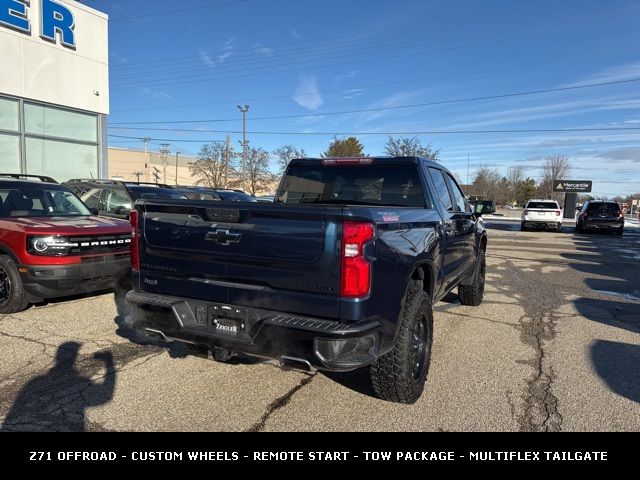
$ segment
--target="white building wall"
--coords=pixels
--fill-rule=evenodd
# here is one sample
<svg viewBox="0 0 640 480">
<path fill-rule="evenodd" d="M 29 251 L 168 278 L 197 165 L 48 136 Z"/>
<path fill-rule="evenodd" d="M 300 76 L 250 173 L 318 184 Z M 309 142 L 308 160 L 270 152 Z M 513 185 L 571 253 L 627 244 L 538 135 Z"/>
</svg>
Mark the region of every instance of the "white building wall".
<svg viewBox="0 0 640 480">
<path fill-rule="evenodd" d="M 63 4 L 74 13 L 76 50 L 61 45 L 59 40 L 55 43 L 40 38 L 41 30 L 41 0 L 30 0 L 28 10 L 28 16 L 31 27 L 30 34 L 15 30 L 0 24 L 0 63 L 2 70 L 0 77 L 0 94 L 4 94 L 103 114 L 109 114 L 108 53 L 108 16 L 74 0 L 55 0 L 59 3 Z"/>
</svg>

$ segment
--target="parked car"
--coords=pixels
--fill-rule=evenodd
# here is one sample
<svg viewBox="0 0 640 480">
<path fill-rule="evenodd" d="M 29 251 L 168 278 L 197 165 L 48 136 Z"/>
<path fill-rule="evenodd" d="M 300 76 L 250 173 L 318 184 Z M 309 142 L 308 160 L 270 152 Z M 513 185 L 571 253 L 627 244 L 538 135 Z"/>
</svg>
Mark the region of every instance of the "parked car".
<svg viewBox="0 0 640 480">
<path fill-rule="evenodd" d="M 622 236 L 624 229 L 624 214 L 619 204 L 613 201 L 588 200 L 583 206 L 576 219 L 576 228 L 577 232 L 582 233 L 589 230 L 603 230 L 613 232 L 618 236 Z"/>
<path fill-rule="evenodd" d="M 160 199 L 138 201 L 131 217 L 135 233 L 132 249 L 133 289 L 127 295 L 135 327 L 158 339 L 182 341 L 194 348 L 209 349 L 217 360 L 228 360 L 237 352 L 278 359 L 282 365 L 308 370 L 348 371 L 369 365 L 372 384 L 379 398 L 412 404 L 421 396 L 429 366 L 433 333 L 432 305 L 456 287 L 462 305 L 478 305 L 483 301 L 487 236 L 481 215 L 492 211 L 490 206 L 479 205 L 474 213 L 452 174 L 440 164 L 416 157 L 395 158 L 331 159 L 295 159 L 289 164 L 274 204 L 220 204 L 214 207 Z"/>
<path fill-rule="evenodd" d="M 562 209 L 558 202 L 554 200 L 529 200 L 526 205 L 522 213 L 521 220 L 521 230 L 525 231 L 529 228 L 534 228 L 553 229 L 557 231 L 562 231 Z"/>
<path fill-rule="evenodd" d="M 215 190 L 211 188 L 199 186 L 177 186 L 173 189 L 183 195 L 188 199 L 195 200 L 220 201 L 222 199 Z"/>
<path fill-rule="evenodd" d="M 123 219 L 127 219 L 135 201 L 141 198 L 187 199 L 188 198 L 168 185 L 160 184 L 100 179 L 72 179 L 63 183 L 81 198 L 88 207 L 97 209 L 99 215 Z"/>
<path fill-rule="evenodd" d="M 49 177 L 12 174 L 0 174 L 0 313 L 12 313 L 24 310 L 30 304 L 39 303 L 46 299 L 112 288 L 121 280 L 128 280 L 130 267 L 131 224 L 127 221 L 98 217 L 75 195 L 67 188 Z"/>
<path fill-rule="evenodd" d="M 214 190 L 223 201 L 253 202 L 259 201 L 254 197 L 246 193 L 241 190 L 225 189 L 220 189 L 216 188 Z"/>
</svg>

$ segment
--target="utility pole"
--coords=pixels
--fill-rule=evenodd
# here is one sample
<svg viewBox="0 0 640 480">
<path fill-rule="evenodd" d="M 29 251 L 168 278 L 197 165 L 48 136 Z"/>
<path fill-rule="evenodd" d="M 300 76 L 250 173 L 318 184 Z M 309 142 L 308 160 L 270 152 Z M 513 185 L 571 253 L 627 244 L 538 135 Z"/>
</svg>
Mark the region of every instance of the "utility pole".
<svg viewBox="0 0 640 480">
<path fill-rule="evenodd" d="M 158 168 L 154 166 L 153 169 L 152 175 L 154 179 L 156 184 L 158 184 L 160 179 L 159 169 Z"/>
<path fill-rule="evenodd" d="M 163 168 L 163 183 L 167 184 L 166 183 L 167 178 L 166 177 L 166 172 L 168 164 L 169 144 L 161 144 L 160 154 L 161 156 L 161 161 Z"/>
<path fill-rule="evenodd" d="M 178 157 L 180 152 L 178 150 L 175 155 L 176 159 L 175 179 L 175 185 L 178 185 L 178 165 L 179 157 Z"/>
<path fill-rule="evenodd" d="M 244 183 L 246 175 L 246 159 L 247 149 L 248 143 L 246 139 L 246 114 L 249 109 L 249 105 L 244 105 L 244 107 L 238 105 L 237 108 L 242 112 L 243 116 L 243 139 L 241 143 L 243 149 L 242 154 L 242 182 Z"/>
<path fill-rule="evenodd" d="M 148 147 L 147 149 L 148 144 L 151 139 L 152 138 L 146 137 L 145 137 L 140 140 L 144 143 L 144 154 L 145 168 L 145 172 L 148 172 L 149 165 L 148 152 Z"/>
<path fill-rule="evenodd" d="M 144 172 L 142 171 L 135 171 L 137 172 L 132 172 L 132 175 L 134 175 L 138 178 L 136 178 L 136 182 L 140 182 L 140 176 L 144 174 Z"/>
</svg>

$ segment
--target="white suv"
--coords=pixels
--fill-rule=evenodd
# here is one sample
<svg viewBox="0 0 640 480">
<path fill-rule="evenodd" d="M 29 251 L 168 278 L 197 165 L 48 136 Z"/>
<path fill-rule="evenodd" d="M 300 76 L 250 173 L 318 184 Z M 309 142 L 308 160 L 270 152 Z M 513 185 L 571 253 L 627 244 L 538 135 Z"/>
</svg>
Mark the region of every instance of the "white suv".
<svg viewBox="0 0 640 480">
<path fill-rule="evenodd" d="M 556 200 L 529 200 L 523 211 L 521 219 L 521 228 L 523 231 L 529 228 L 543 228 L 547 229 L 552 228 L 561 232 L 562 224 L 562 209 Z"/>
</svg>

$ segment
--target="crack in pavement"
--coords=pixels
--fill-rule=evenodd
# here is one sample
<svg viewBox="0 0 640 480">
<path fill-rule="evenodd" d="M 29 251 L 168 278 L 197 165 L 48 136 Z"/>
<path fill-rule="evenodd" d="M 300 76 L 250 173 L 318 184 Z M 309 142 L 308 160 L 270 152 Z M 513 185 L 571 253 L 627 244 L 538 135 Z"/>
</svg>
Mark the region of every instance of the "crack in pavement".
<svg viewBox="0 0 640 480">
<path fill-rule="evenodd" d="M 246 432 L 258 432 L 263 431 L 264 428 L 271 415 L 280 409 L 284 408 L 292 399 L 293 395 L 312 381 L 316 374 L 306 374 L 306 377 L 301 380 L 299 384 L 294 387 L 282 396 L 270 403 L 267 409 L 258 422 L 244 430 Z"/>
<path fill-rule="evenodd" d="M 519 320 L 521 328 L 520 341 L 534 350 L 534 358 L 529 360 L 522 360 L 517 363 L 531 366 L 534 370 L 534 374 L 527 380 L 525 391 L 522 396 L 523 405 L 521 413 L 516 415 L 521 431 L 560 431 L 563 419 L 558 409 L 558 398 L 553 394 L 552 389 L 555 378 L 555 374 L 546 351 L 556 336 L 556 316 L 552 313 L 558 304 L 558 294 L 554 291 L 543 291 L 541 296 L 523 295 L 521 304 L 525 311 Z M 525 289 L 533 284 L 511 263 L 510 271 L 515 284 L 523 285 Z M 540 287 L 544 286 L 536 283 Z"/>
</svg>

